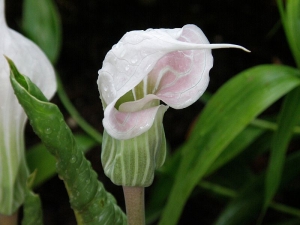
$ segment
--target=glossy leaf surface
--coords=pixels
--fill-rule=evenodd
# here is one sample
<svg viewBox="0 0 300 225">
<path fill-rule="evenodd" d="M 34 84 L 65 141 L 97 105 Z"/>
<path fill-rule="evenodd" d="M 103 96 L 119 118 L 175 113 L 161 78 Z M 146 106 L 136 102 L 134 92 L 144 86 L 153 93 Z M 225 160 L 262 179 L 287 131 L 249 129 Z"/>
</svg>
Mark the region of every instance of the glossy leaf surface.
<svg viewBox="0 0 300 225">
<path fill-rule="evenodd" d="M 299 71 L 289 67 L 270 65 L 264 65 L 249 69 L 239 74 L 224 85 L 219 90 L 212 98 L 205 108 L 196 124 L 195 129 L 191 137 L 184 147 L 182 157 L 177 176 L 160 224 L 166 224 L 171 225 L 176 224 L 186 202 L 191 192 L 195 186 L 204 175 L 216 159 L 236 136 L 257 116 L 264 110 L 274 102 L 300 84 Z"/>
<path fill-rule="evenodd" d="M 19 74 L 13 62 L 8 59 L 11 70 L 11 82 L 17 97 L 24 109 L 35 132 L 41 139 L 51 154 L 57 159 L 56 168 L 59 176 L 64 182 L 70 198 L 70 204 L 75 213 L 78 224 L 126 224 L 126 218 L 121 209 L 117 206 L 114 198 L 110 193 L 106 192 L 102 184 L 97 179 L 97 175 L 91 166 L 90 162 L 86 160 L 81 150 L 79 150 L 76 142 L 69 128 L 66 124 L 61 113 L 56 105 L 49 103 L 40 90 L 25 76 Z"/>
<path fill-rule="evenodd" d="M 290 0 L 286 1 L 286 7 L 284 7 L 284 5 L 283 0 L 277 0 L 279 10 L 281 15 L 281 19 L 290 48 L 295 60 L 298 67 L 299 69 L 300 67 L 300 16 L 300 1 L 298 0 Z"/>
</svg>

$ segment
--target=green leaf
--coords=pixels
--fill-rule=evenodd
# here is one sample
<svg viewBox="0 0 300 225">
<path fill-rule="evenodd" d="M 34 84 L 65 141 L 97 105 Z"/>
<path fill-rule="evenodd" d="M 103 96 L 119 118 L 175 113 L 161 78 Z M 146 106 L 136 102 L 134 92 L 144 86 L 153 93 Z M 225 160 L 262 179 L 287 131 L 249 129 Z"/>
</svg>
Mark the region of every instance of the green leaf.
<svg viewBox="0 0 300 225">
<path fill-rule="evenodd" d="M 296 88 L 287 95 L 283 104 L 278 120 L 278 128 L 274 135 L 271 147 L 271 154 L 266 176 L 265 187 L 264 210 L 266 210 L 268 206 L 276 192 L 279 186 L 284 163 L 285 159 L 285 155 L 289 145 L 290 140 L 291 140 L 294 128 L 300 120 L 300 88 Z"/>
<path fill-rule="evenodd" d="M 184 205 L 193 189 L 204 175 L 215 160 L 229 144 L 253 119 L 274 102 L 300 84 L 299 71 L 290 67 L 273 65 L 262 65 L 247 70 L 239 74 L 221 87 L 206 106 L 200 117 L 190 138 L 184 147 L 181 161 L 174 185 L 171 192 L 160 223 L 162 225 L 171 225 L 176 224 L 183 209 Z"/>
<path fill-rule="evenodd" d="M 62 115 L 57 106 L 47 101 L 39 89 L 27 77 L 20 75 L 12 61 L 8 59 L 11 70 L 11 82 L 16 95 L 20 103 L 23 107 L 35 132 L 40 138 L 50 153 L 57 159 L 56 168 L 59 176 L 64 182 L 70 198 L 70 204 L 75 213 L 78 224 L 92 225 L 101 224 L 126 224 L 126 217 L 117 205 L 115 200 L 111 194 L 105 191 L 103 184 L 97 180 L 97 175 L 92 168 L 90 163 L 84 156 L 82 151 L 78 147 L 74 137 L 65 122 Z M 22 80 L 27 82 L 20 82 Z"/>
<path fill-rule="evenodd" d="M 292 52 L 298 68 L 300 68 L 300 16 L 300 1 L 298 0 L 290 0 L 286 1 L 286 11 L 284 8 L 283 4 L 283 0 L 277 0 L 277 2 L 282 21 L 287 38 L 290 48 Z"/>
<path fill-rule="evenodd" d="M 23 208 L 23 214 L 22 225 L 41 225 L 43 224 L 42 207 L 41 201 L 38 195 L 37 195 L 31 191 L 32 185 L 33 187 L 34 180 L 36 176 L 36 171 L 35 171 L 28 177 L 27 182 L 27 191 Z"/>
<path fill-rule="evenodd" d="M 41 185 L 44 182 L 56 174 L 56 170 L 55 163 L 56 165 L 56 160 L 47 150 L 45 146 L 41 143 L 32 147 L 27 151 L 26 156 L 28 166 L 31 172 L 32 172 L 37 169 L 37 173 L 36 176 L 34 180 L 34 187 Z M 84 135 L 74 135 L 75 139 L 78 146 L 79 150 L 86 152 L 97 144 L 95 140 L 92 138 L 88 136 Z"/>
<path fill-rule="evenodd" d="M 245 224 L 245 221 L 249 221 L 251 219 L 255 221 L 258 217 L 263 204 L 263 189 L 264 185 L 265 173 L 261 174 L 263 175 L 258 176 L 254 179 L 249 181 L 239 193 L 237 197 L 232 200 L 227 206 L 216 221 L 215 225 L 236 225 Z M 299 174 L 300 170 L 300 151 L 299 151 L 289 155 L 285 163 L 283 174 L 284 179 L 281 180 L 281 187 L 285 186 L 289 182 Z M 290 214 L 294 214 L 293 212 Z"/>
<path fill-rule="evenodd" d="M 174 178 L 180 162 L 180 148 L 170 157 L 168 157 L 164 165 L 160 171 L 156 175 L 156 182 L 151 186 L 151 190 L 149 201 L 147 202 L 146 213 L 146 219 L 147 223 L 157 220 L 161 213 L 166 200 L 169 193 L 174 182 Z M 261 135 L 263 134 L 264 130 L 260 128 L 249 126 L 244 131 L 240 133 L 218 158 L 216 161 L 207 172 L 205 176 L 207 176 L 217 170 L 222 166 L 228 162 L 237 155 L 248 146 Z"/>
<path fill-rule="evenodd" d="M 252 126 L 249 126 L 239 134 L 224 150 L 218 157 L 208 170 L 206 175 L 208 175 L 212 173 L 228 162 L 240 153 L 261 135 L 263 134 L 264 130 L 260 128 Z"/>
<path fill-rule="evenodd" d="M 61 48 L 62 36 L 61 27 L 61 23 L 58 11 L 53 1 L 51 0 L 24 0 L 23 7 L 23 11 L 22 28 L 26 36 L 38 45 L 45 53 L 53 64 L 56 62 Z"/>
</svg>

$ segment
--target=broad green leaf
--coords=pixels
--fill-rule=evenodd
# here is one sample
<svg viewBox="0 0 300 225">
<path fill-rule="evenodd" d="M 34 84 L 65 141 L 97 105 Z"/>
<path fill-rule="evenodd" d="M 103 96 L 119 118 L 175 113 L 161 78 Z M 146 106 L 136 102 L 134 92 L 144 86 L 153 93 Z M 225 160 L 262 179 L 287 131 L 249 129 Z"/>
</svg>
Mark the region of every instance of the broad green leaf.
<svg viewBox="0 0 300 225">
<path fill-rule="evenodd" d="M 32 172 L 37 169 L 37 173 L 34 180 L 34 187 L 41 185 L 44 182 L 55 174 L 56 174 L 56 160 L 47 150 L 45 146 L 41 143 L 32 147 L 27 151 L 26 156 L 28 166 L 31 172 Z M 88 136 L 84 135 L 74 135 L 75 139 L 78 146 L 79 150 L 86 152 L 97 144 L 95 140 Z"/>
<path fill-rule="evenodd" d="M 277 2 L 281 18 L 290 48 L 292 52 L 298 68 L 300 68 L 300 16 L 300 1 L 298 0 L 290 0 L 286 1 L 286 9 L 284 9 L 283 0 L 277 0 Z"/>
<path fill-rule="evenodd" d="M 261 208 L 262 210 L 263 200 L 263 189 L 264 185 L 265 173 L 263 174 L 248 182 L 243 189 L 239 192 L 238 196 L 231 201 L 224 210 L 216 221 L 215 225 L 237 225 L 244 224 L 245 221 L 249 221 L 249 219 L 258 219 Z M 294 178 L 300 173 L 300 151 L 291 154 L 287 159 L 284 168 L 283 174 L 284 178 L 281 182 L 281 186 L 284 186 Z"/>
<path fill-rule="evenodd" d="M 256 157 L 261 155 L 265 152 L 269 150 L 271 143 L 273 135 L 273 132 L 265 132 L 265 133 L 255 140 L 255 142 L 251 144 L 248 148 L 249 150 L 244 152 L 243 155 L 243 157 L 249 159 L 253 159 Z"/>
<path fill-rule="evenodd" d="M 240 153 L 257 138 L 261 135 L 263 134 L 264 130 L 260 128 L 251 126 L 249 126 L 239 134 L 224 150 L 218 157 L 208 170 L 206 175 L 208 175 L 212 173 L 228 162 Z"/>
<path fill-rule="evenodd" d="M 216 159 L 237 135 L 257 116 L 274 102 L 300 84 L 299 71 L 290 67 L 275 65 L 262 65 L 247 70 L 239 74 L 221 87 L 208 103 L 202 113 L 189 140 L 183 148 L 181 161 L 174 185 L 171 192 L 161 220 L 159 225 L 171 225 L 176 224 L 183 209 L 184 205 L 193 189 Z"/>
<path fill-rule="evenodd" d="M 11 70 L 11 82 L 16 95 L 20 103 L 23 107 L 35 132 L 40 138 L 48 150 L 57 159 L 56 168 L 59 176 L 64 182 L 70 198 L 70 202 L 71 206 L 74 211 L 78 224 L 90 225 L 103 224 L 126 224 L 126 218 L 122 211 L 116 204 L 114 197 L 104 189 L 103 184 L 97 180 L 97 175 L 91 166 L 90 162 L 84 157 L 83 152 L 79 149 L 75 139 L 65 122 L 62 115 L 57 106 L 49 102 L 35 84 L 32 83 L 29 78 L 20 74 L 12 61 L 8 59 Z"/>
<path fill-rule="evenodd" d="M 180 149 L 178 149 L 172 156 L 171 158 L 167 157 L 167 160 L 161 170 L 156 175 L 156 182 L 152 185 L 151 190 L 151 198 L 150 198 L 146 208 L 146 216 L 147 222 L 152 222 L 157 219 L 160 215 L 163 209 L 163 205 L 164 205 L 168 195 L 174 182 L 174 178 L 180 162 Z M 257 138 L 262 134 L 264 130 L 256 127 L 249 126 L 239 135 L 235 138 L 231 144 L 224 150 L 222 158 L 221 155 L 207 172 L 206 176 L 212 173 L 228 162 L 254 141 Z"/>
<path fill-rule="evenodd" d="M 300 88 L 298 87 L 289 93 L 286 97 L 279 115 L 278 122 L 278 128 L 274 135 L 271 147 L 271 154 L 266 177 L 265 186 L 264 209 L 265 211 L 268 206 L 276 192 L 279 186 L 284 163 L 285 159 L 285 155 L 289 145 L 290 140 L 291 140 L 294 128 L 300 120 Z"/>
<path fill-rule="evenodd" d="M 42 225 L 43 223 L 42 210 L 42 206 L 41 201 L 38 195 L 32 192 L 32 188 L 36 175 L 36 171 L 35 171 L 28 177 L 27 182 L 27 191 L 23 208 L 23 214 L 22 225 Z"/>
<path fill-rule="evenodd" d="M 23 11 L 22 28 L 26 36 L 38 45 L 45 53 L 53 64 L 55 63 L 58 57 L 60 51 L 62 39 L 61 28 L 61 23 L 58 11 L 53 1 L 54 0 L 24 0 L 23 5 Z"/>
</svg>

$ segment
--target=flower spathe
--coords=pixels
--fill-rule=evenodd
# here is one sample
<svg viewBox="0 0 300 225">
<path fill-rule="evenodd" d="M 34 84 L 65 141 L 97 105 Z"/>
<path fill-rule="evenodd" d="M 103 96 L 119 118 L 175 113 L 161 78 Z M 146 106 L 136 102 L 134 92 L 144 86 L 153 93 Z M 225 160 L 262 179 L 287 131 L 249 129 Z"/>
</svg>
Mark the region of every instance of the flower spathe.
<svg viewBox="0 0 300 225">
<path fill-rule="evenodd" d="M 209 80 L 209 71 L 213 65 L 213 58 L 210 49 L 223 48 L 238 48 L 249 51 L 240 46 L 228 44 L 210 44 L 203 32 L 196 25 L 186 25 L 180 29 L 149 29 L 145 31 L 132 31 L 125 34 L 121 39 L 107 54 L 103 63 L 102 69 L 99 70 L 98 85 L 104 111 L 103 125 L 105 129 L 102 153 L 102 163 L 106 174 L 114 183 L 126 186 L 147 186 L 152 182 L 154 170 L 163 164 L 165 153 L 165 140 L 162 124 L 162 117 L 168 107 L 179 109 L 185 108 L 195 102 L 206 90 Z M 134 177 L 129 182 L 126 175 L 127 171 L 138 174 L 139 178 Z M 140 181 L 146 176 L 150 178 L 145 182 Z M 152 177 L 147 175 L 149 169 Z M 135 149 L 134 154 L 129 148 Z M 152 142 L 159 144 L 153 146 Z M 145 155 L 143 159 L 139 154 Z M 160 104 L 160 100 L 166 104 Z"/>
<path fill-rule="evenodd" d="M 24 196 L 25 182 L 28 175 L 28 171 L 25 160 L 24 149 L 24 127 L 26 120 L 26 115 L 22 108 L 19 104 L 11 86 L 9 76 L 10 75 L 9 66 L 5 59 L 4 55 L 11 59 L 16 65 L 22 74 L 27 75 L 44 93 L 47 98 L 51 98 L 54 94 L 56 90 L 56 83 L 54 70 L 50 62 L 41 50 L 32 42 L 23 36 L 8 27 L 5 20 L 4 9 L 4 0 L 0 0 L 0 89 L 0 214 L 4 214 L 9 215 L 15 212 L 19 206 L 23 203 Z"/>
<path fill-rule="evenodd" d="M 132 31 L 125 34 L 121 39 L 107 54 L 102 67 L 99 71 L 98 86 L 105 110 L 103 123 L 104 127 L 109 134 L 115 138 L 120 139 L 128 139 L 139 135 L 149 129 L 155 118 L 155 114 L 159 112 L 160 106 L 145 109 L 145 106 L 155 99 L 161 100 L 170 107 L 177 109 L 185 108 L 195 102 L 203 93 L 206 89 L 209 81 L 209 71 L 213 65 L 213 58 L 211 53 L 211 49 L 220 48 L 238 48 L 248 51 L 240 46 L 228 44 L 210 44 L 203 32 L 196 25 L 186 25 L 180 29 L 149 29 L 145 31 Z M 131 90 L 132 98 L 122 104 L 117 109 L 115 106 L 118 100 Z"/>
</svg>

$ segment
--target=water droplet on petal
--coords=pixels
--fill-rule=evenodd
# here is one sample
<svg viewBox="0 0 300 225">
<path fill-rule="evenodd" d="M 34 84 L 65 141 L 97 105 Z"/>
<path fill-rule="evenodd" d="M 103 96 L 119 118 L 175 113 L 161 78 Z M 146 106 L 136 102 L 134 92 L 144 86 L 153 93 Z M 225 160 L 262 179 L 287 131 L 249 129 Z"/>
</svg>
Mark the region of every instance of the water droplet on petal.
<svg viewBox="0 0 300 225">
<path fill-rule="evenodd" d="M 141 49 L 141 54 L 144 58 L 145 57 L 148 55 L 147 52 L 148 51 L 142 50 Z"/>
<path fill-rule="evenodd" d="M 138 58 L 136 56 L 131 59 L 131 63 L 135 64 L 138 60 Z"/>
<path fill-rule="evenodd" d="M 125 70 L 128 71 L 129 69 L 129 65 L 126 65 Z"/>
</svg>

